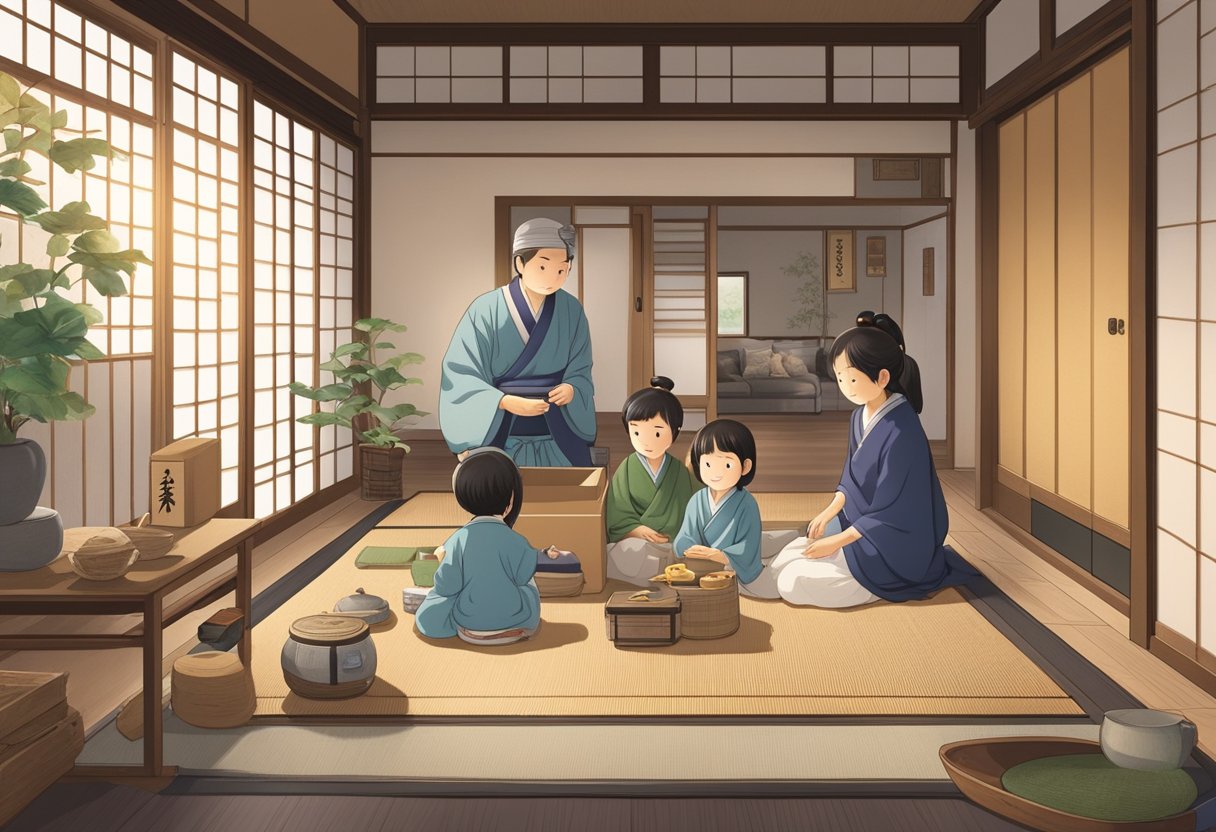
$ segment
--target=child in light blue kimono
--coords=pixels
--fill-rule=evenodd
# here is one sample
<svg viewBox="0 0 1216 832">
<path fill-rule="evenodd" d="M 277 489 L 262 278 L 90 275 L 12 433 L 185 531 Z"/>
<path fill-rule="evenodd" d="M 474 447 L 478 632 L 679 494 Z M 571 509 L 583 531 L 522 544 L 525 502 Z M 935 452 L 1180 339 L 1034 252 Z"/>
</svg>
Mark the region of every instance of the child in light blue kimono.
<svg viewBox="0 0 1216 832">
<path fill-rule="evenodd" d="M 756 470 L 756 449 L 754 437 L 746 426 L 733 420 L 721 419 L 709 423 L 699 431 L 692 444 L 693 475 L 706 487 L 696 493 L 689 501 L 681 528 L 672 546 L 678 557 L 695 557 L 714 561 L 735 572 L 742 594 L 760 598 L 779 598 L 775 576 L 767 564 L 797 533 L 793 531 L 763 532 L 758 503 L 745 487 L 753 480 Z"/>
<path fill-rule="evenodd" d="M 475 517 L 444 542 L 445 555 L 435 574 L 434 586 L 416 612 L 416 626 L 422 635 L 433 638 L 458 637 L 473 644 L 505 644 L 533 635 L 540 623 L 540 595 L 533 578 L 539 556 L 558 557 L 555 549 L 539 551 L 512 528 L 520 513 L 523 495 L 522 479 L 517 466 L 502 452 L 490 447 L 473 452 L 455 469 L 453 487 L 458 503 Z"/>
<path fill-rule="evenodd" d="M 578 299 L 561 289 L 567 279 L 574 252 L 575 230 L 550 219 L 540 218 L 523 223 L 515 234 L 512 265 L 517 276 L 506 286 L 479 296 L 467 309 L 453 335 L 442 364 L 439 416 L 442 432 L 451 451 L 461 457 L 471 449 L 490 445 L 504 450 L 519 466 L 590 466 L 590 448 L 596 436 L 591 340 L 587 318 Z"/>
</svg>

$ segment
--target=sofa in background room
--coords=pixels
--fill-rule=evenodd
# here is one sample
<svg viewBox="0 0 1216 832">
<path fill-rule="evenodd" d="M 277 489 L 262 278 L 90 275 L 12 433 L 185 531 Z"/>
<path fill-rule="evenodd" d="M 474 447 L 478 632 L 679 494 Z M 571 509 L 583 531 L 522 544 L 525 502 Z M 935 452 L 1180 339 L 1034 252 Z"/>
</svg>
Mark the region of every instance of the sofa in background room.
<svg viewBox="0 0 1216 832">
<path fill-rule="evenodd" d="M 779 339 L 732 338 L 719 337 L 717 356 L 717 392 L 719 413 L 819 413 L 825 410 L 851 410 L 853 405 L 843 398 L 827 363 L 826 347 L 832 340 L 818 337 Z"/>
</svg>

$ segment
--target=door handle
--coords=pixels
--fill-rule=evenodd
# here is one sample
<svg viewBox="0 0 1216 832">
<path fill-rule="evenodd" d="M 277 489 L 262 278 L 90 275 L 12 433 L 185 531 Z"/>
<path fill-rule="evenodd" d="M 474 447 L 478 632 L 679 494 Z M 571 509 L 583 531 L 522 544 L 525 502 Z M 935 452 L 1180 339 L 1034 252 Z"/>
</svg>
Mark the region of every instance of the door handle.
<svg viewBox="0 0 1216 832">
<path fill-rule="evenodd" d="M 1108 334 L 1113 335 L 1121 335 L 1125 334 L 1125 320 L 1112 317 L 1108 319 Z"/>
<path fill-rule="evenodd" d="M 635 296 L 635 311 L 640 313 L 642 310 L 642 296 Z"/>
</svg>

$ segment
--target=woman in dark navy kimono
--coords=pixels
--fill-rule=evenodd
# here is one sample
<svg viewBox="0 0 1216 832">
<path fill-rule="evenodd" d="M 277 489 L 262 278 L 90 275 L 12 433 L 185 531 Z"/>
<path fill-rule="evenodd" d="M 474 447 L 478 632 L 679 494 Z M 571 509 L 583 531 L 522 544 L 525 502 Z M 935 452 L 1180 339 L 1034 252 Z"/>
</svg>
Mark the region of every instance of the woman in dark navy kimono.
<svg viewBox="0 0 1216 832">
<path fill-rule="evenodd" d="M 918 416 L 923 401 L 916 363 L 905 354 L 902 331 L 888 315 L 862 312 L 855 327 L 838 336 L 828 356 L 844 396 L 859 406 L 852 416 L 848 455 L 834 500 L 809 524 L 808 537 L 795 540 L 774 560 L 779 592 L 789 603 L 827 607 L 850 607 L 877 600 L 902 601 L 923 598 L 944 587 L 964 583 L 978 574 L 944 542 L 948 529 L 947 508 L 926 436 Z"/>
</svg>

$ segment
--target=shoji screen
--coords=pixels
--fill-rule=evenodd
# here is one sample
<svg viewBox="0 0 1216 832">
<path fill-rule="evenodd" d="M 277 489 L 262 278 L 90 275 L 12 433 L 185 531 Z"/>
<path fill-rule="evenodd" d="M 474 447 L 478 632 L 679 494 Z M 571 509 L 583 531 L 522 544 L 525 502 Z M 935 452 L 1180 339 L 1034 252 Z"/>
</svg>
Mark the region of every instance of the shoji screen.
<svg viewBox="0 0 1216 832">
<path fill-rule="evenodd" d="M 153 59 L 151 44 L 137 43 L 49 0 L 4 0 L 0 5 L 0 56 L 12 63 L 4 68 L 36 91 L 54 110 L 66 110 L 70 126 L 107 140 L 127 157 L 70 175 L 30 153 L 31 178 L 48 183 L 41 191 L 57 209 L 69 201 L 86 200 L 96 214 L 110 219 L 110 230 L 123 248 L 136 247 L 155 259 L 153 239 L 154 122 Z M 87 421 L 25 425 L 20 435 L 38 441 L 48 456 L 48 476 L 41 502 L 59 509 L 65 526 L 123 524 L 148 509 L 147 473 L 153 430 L 152 378 L 153 270 L 141 265 L 128 283 L 129 296 L 108 299 L 87 288 L 76 288 L 75 299 L 93 304 L 105 315 L 104 323 L 93 328 L 90 338 L 108 357 L 74 368 L 70 384 L 97 409 Z M 34 225 L 22 225 L 14 214 L 0 213 L 0 262 L 47 265 L 47 234 Z"/>
<path fill-rule="evenodd" d="M 172 61 L 172 273 L 172 373 L 169 387 L 172 406 L 171 438 L 176 439 L 193 436 L 218 437 L 221 442 L 221 503 L 227 506 L 240 498 L 240 321 L 240 265 L 241 245 L 240 222 L 240 89 L 232 80 L 176 51 Z"/>
<path fill-rule="evenodd" d="M 263 517 L 280 510 L 315 491 L 314 429 L 294 422 L 298 409 L 287 387 L 293 380 L 312 385 L 316 379 L 315 309 L 316 295 L 316 189 L 315 184 L 316 132 L 257 101 L 254 105 L 254 154 L 253 410 L 254 426 L 252 447 L 254 516 Z"/>
<path fill-rule="evenodd" d="M 326 361 L 336 346 L 351 339 L 353 319 L 353 247 L 354 154 L 351 149 L 320 133 L 318 168 L 319 219 L 318 248 L 318 359 Z M 351 430 L 336 426 L 318 428 L 318 486 L 324 488 L 353 474 L 353 443 Z M 335 382 L 331 373 L 322 373 L 321 384 Z"/>
<path fill-rule="evenodd" d="M 1216 204 L 1213 174 L 1216 170 L 1216 79 L 1210 57 L 1216 41 L 1211 5 L 1191 0 L 1157 4 L 1156 113 L 1157 152 L 1155 201 L 1157 230 L 1155 366 L 1149 368 L 1155 382 L 1156 426 L 1156 636 L 1209 671 L 1216 672 Z"/>
</svg>

